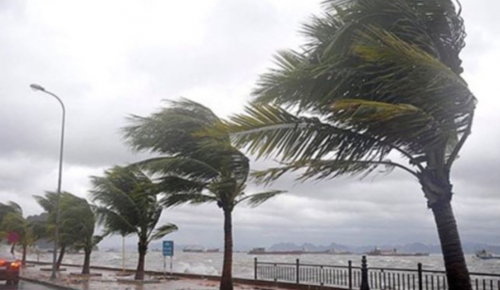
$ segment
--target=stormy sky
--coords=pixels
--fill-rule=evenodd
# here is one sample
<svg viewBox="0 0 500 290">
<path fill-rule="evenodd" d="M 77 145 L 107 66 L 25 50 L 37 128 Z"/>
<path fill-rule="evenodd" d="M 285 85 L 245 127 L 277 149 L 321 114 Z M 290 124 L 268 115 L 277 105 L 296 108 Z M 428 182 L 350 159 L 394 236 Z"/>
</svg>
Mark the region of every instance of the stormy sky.
<svg viewBox="0 0 500 290">
<path fill-rule="evenodd" d="M 63 189 L 84 197 L 90 188 L 88 175 L 102 175 L 104 170 L 116 164 L 125 165 L 148 156 L 133 154 L 124 144 L 119 132 L 129 114 L 147 115 L 162 106 L 162 100 L 184 97 L 200 102 L 224 117 L 241 111 L 259 75 L 274 65 L 272 56 L 277 50 L 298 47 L 303 41 L 298 31 L 308 17 L 321 11 L 320 0 L 299 1 L 280 0 L 86 1 L 30 1 L 0 0 L 0 196 L 2 203 L 11 200 L 20 204 L 28 215 L 42 212 L 32 197 L 56 189 L 61 118 L 61 109 L 54 98 L 30 89 L 28 84 L 37 83 L 60 96 L 66 106 L 67 115 L 63 180 Z M 404 172 L 395 171 L 389 175 L 373 175 L 363 179 L 346 179 L 298 184 L 293 181 L 294 176 L 286 176 L 271 187 L 290 192 L 257 208 L 239 207 L 234 212 L 235 247 L 267 246 L 282 241 L 328 244 L 334 242 L 354 245 L 419 242 L 437 244 L 437 235 L 432 216 L 417 182 Z M 473 131 L 452 173 L 455 195 L 453 203 L 463 241 L 500 244 L 500 150 L 500 124 L 497 69 L 500 65 L 500 21 L 496 14 L 500 4 L 493 0 L 474 1 L 464 0 L 462 4 L 467 33 L 467 45 L 462 54 L 465 70 L 464 77 L 479 100 Z M 222 245 L 222 213 L 215 205 L 183 206 L 165 211 L 162 220 L 178 224 L 180 231 L 167 237 L 181 244 Z M 102 246 L 111 246 L 120 239 L 110 238 L 103 242 Z M 262 169 L 266 162 L 254 166 Z"/>
</svg>

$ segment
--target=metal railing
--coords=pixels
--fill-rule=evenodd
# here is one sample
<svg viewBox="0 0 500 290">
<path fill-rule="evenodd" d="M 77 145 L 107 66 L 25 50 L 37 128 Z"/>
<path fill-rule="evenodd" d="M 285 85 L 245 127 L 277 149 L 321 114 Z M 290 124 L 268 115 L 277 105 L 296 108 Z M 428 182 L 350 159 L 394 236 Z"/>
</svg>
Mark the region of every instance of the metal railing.
<svg viewBox="0 0 500 290">
<path fill-rule="evenodd" d="M 298 284 L 328 286 L 345 287 L 346 289 L 399 290 L 446 290 L 448 289 L 445 271 L 422 270 L 422 264 L 418 263 L 416 269 L 378 268 L 376 267 L 368 268 L 366 262 L 366 257 L 363 256 L 361 266 L 353 266 L 350 260 L 347 266 L 324 265 L 308 264 L 301 264 L 298 258 L 295 263 L 283 263 L 261 262 L 254 258 L 254 280 L 260 280 L 295 283 Z M 500 274 L 474 273 L 470 273 L 473 289 L 478 290 L 500 290 Z"/>
</svg>

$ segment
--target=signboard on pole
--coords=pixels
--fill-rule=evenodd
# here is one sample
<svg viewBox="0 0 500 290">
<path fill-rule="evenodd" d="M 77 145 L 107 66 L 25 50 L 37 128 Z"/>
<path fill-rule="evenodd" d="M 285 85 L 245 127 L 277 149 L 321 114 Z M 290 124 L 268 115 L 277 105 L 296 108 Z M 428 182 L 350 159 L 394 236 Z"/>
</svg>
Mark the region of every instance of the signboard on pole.
<svg viewBox="0 0 500 290">
<path fill-rule="evenodd" d="M 166 256 L 170 256 L 170 275 L 172 275 L 172 271 L 173 267 L 172 262 L 172 258 L 174 254 L 174 242 L 172 241 L 163 241 L 163 247 L 164 265 L 164 274 L 166 277 Z"/>
<path fill-rule="evenodd" d="M 168 256 L 172 257 L 174 254 L 174 242 L 172 241 L 163 241 L 163 256 Z"/>
</svg>

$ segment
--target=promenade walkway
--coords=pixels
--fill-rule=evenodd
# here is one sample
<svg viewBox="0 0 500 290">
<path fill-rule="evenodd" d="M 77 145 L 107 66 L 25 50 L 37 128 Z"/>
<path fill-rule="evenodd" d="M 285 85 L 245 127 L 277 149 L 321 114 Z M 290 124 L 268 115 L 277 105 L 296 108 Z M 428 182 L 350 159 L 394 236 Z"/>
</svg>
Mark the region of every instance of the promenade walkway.
<svg viewBox="0 0 500 290">
<path fill-rule="evenodd" d="M 96 270 L 92 269 L 90 273 L 99 273 L 103 276 L 96 276 L 84 277 L 75 274 L 79 274 L 82 268 L 63 266 L 67 270 L 61 272 L 55 281 L 50 280 L 51 271 L 41 271 L 42 268 L 46 269 L 51 266 L 43 265 L 32 265 L 22 269 L 21 276 L 29 281 L 39 281 L 43 283 L 47 283 L 59 285 L 60 289 L 97 290 L 185 290 L 214 290 L 218 289 L 219 282 L 203 279 L 175 278 L 147 276 L 146 283 L 137 284 L 133 282 L 133 274 L 126 276 L 121 276 L 119 271 L 103 270 Z M 263 289 L 259 287 L 235 284 L 235 289 L 242 290 L 252 290 Z M 123 282 L 123 280 L 129 280 L 129 282 Z M 266 289 L 272 289 L 267 286 Z"/>
</svg>

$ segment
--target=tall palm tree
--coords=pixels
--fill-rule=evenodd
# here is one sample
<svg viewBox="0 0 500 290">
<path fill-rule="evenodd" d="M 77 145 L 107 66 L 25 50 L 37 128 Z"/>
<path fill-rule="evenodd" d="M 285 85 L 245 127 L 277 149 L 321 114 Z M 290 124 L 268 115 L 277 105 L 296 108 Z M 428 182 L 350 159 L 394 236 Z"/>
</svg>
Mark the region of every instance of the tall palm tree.
<svg viewBox="0 0 500 290">
<path fill-rule="evenodd" d="M 98 214 L 98 222 L 104 225 L 106 234 L 114 234 L 127 235 L 136 234 L 139 240 L 138 245 L 139 258 L 135 278 L 137 280 L 144 280 L 145 258 L 149 243 L 154 240 L 159 239 L 172 232 L 177 230 L 177 226 L 173 224 L 168 223 L 156 228 L 156 226 L 161 216 L 163 208 L 158 197 L 160 191 L 158 185 L 153 182 L 146 174 L 137 168 L 133 167 L 124 167 L 116 166 L 111 169 L 106 171 L 103 177 L 91 177 L 94 188 L 91 192 L 92 200 L 97 203 L 96 213 Z"/>
<path fill-rule="evenodd" d="M 170 106 L 146 118 L 134 116 L 130 119 L 131 125 L 124 129 L 126 139 L 135 150 L 142 151 L 149 151 L 163 156 L 143 161 L 137 164 L 158 175 L 160 180 L 159 186 L 166 195 L 162 203 L 168 207 L 185 203 L 198 204 L 214 202 L 224 213 L 224 258 L 220 289 L 229 290 L 233 289 L 232 278 L 232 256 L 233 248 L 232 225 L 232 213 L 236 205 L 246 201 L 255 206 L 282 192 L 283 191 L 270 191 L 249 195 L 244 192 L 249 171 L 249 160 L 245 155 L 231 145 L 228 134 L 214 137 L 204 133 L 222 121 L 210 110 L 198 103 L 185 99 L 171 102 Z"/>
<path fill-rule="evenodd" d="M 23 266 L 26 264 L 26 260 L 27 248 L 35 243 L 39 239 L 41 238 L 41 232 L 44 226 L 39 222 L 30 220 L 24 217 L 22 209 L 18 204 L 14 202 L 10 202 L 9 204 L 4 204 L 0 203 L 0 208 L 6 209 L 6 207 L 10 207 L 10 210 L 6 210 L 6 214 L 4 216 L 0 225 L 1 236 L 6 236 L 9 232 L 13 232 L 17 234 L 20 239 L 12 245 L 13 249 L 18 243 L 22 248 L 22 257 L 21 261 Z"/>
<path fill-rule="evenodd" d="M 93 248 L 104 238 L 101 236 L 94 236 L 95 225 L 96 221 L 94 213 L 86 199 L 73 196 L 70 198 L 66 197 L 61 199 L 60 208 L 60 214 L 61 228 L 66 229 L 72 229 L 72 232 L 62 231 L 60 237 L 64 240 L 73 240 L 72 247 L 76 250 L 84 250 L 84 262 L 82 268 L 82 274 L 90 274 L 90 258 Z"/>
<path fill-rule="evenodd" d="M 459 54 L 464 45 L 465 34 L 462 19 L 451 0 L 325 0 L 325 14 L 312 20 L 302 28 L 308 40 L 300 51 L 282 51 L 276 57 L 278 67 L 261 77 L 254 94 L 253 104 L 248 107 L 245 114 L 233 116 L 231 124 L 221 127 L 232 132 L 237 146 L 246 148 L 260 156 L 278 156 L 284 165 L 255 174 L 261 182 L 272 182 L 286 172 L 303 169 L 301 179 L 333 177 L 343 175 L 366 174 L 379 167 L 402 169 L 412 175 L 421 185 L 429 207 L 434 215 L 441 244 L 450 289 L 471 289 L 470 280 L 451 204 L 453 194 L 450 173 L 452 166 L 471 131 L 476 100 L 461 76 L 462 70 Z M 409 163 L 396 162 L 387 157 L 392 153 L 396 153 Z"/>
</svg>

